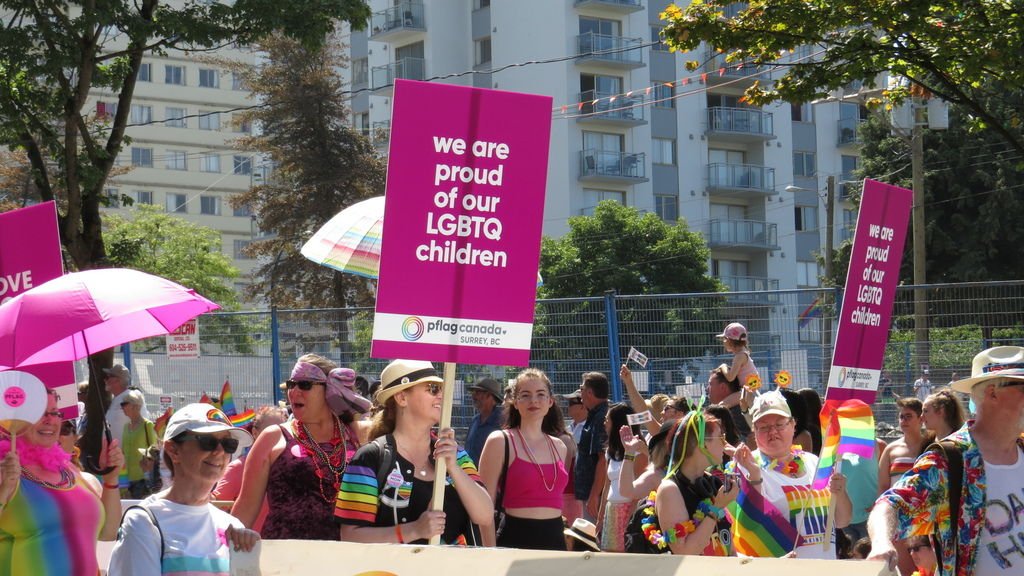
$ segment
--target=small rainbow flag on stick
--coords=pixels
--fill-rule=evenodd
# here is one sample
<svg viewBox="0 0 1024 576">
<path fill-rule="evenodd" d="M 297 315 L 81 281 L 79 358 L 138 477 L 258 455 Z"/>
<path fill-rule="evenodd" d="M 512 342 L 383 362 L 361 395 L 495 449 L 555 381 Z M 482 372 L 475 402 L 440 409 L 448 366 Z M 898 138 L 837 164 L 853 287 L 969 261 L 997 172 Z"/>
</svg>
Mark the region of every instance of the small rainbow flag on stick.
<svg viewBox="0 0 1024 576">
<path fill-rule="evenodd" d="M 230 415 L 229 419 L 234 427 L 243 427 L 245 426 L 254 420 L 255 413 L 252 409 L 248 409 L 241 413 L 236 415 Z"/>
<path fill-rule="evenodd" d="M 835 467 L 837 461 L 842 453 L 852 453 L 868 459 L 873 456 L 875 432 L 874 421 L 870 406 L 860 400 L 849 399 L 841 402 L 837 400 L 827 400 L 820 414 L 820 420 L 823 433 L 823 443 L 818 466 L 812 486 L 817 490 L 826 487 Z"/>
<path fill-rule="evenodd" d="M 229 380 L 226 379 L 223 385 L 220 398 L 220 405 L 221 409 L 227 416 L 231 417 L 237 415 L 237 410 L 234 401 Z"/>
</svg>

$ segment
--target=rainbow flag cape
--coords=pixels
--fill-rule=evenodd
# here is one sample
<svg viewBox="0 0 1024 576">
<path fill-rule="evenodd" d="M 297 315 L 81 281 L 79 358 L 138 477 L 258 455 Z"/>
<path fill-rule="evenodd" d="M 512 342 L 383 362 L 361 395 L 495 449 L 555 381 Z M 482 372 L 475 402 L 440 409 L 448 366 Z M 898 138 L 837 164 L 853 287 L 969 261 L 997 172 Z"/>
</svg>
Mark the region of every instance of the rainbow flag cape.
<svg viewBox="0 0 1024 576">
<path fill-rule="evenodd" d="M 220 405 L 221 409 L 227 416 L 231 417 L 236 415 L 237 411 L 231 390 L 230 382 L 226 379 L 223 385 L 220 398 Z"/>
<path fill-rule="evenodd" d="M 827 400 L 820 414 L 820 420 L 823 433 L 823 442 L 817 470 L 812 485 L 816 489 L 822 489 L 827 486 L 829 478 L 832 474 L 836 463 L 842 453 L 851 453 L 870 459 L 874 452 L 875 426 L 870 406 L 860 400 L 850 399 L 841 402 L 837 400 Z"/>
<path fill-rule="evenodd" d="M 173 407 L 168 407 L 165 412 L 154 421 L 154 431 L 158 438 L 163 438 L 164 433 L 167 424 L 174 411 Z"/>
<path fill-rule="evenodd" d="M 766 500 L 758 490 L 747 481 L 745 475 L 741 473 L 738 477 L 741 484 L 739 494 L 734 506 L 733 543 L 737 553 L 753 557 L 782 557 L 794 549 L 798 536 L 797 530 L 784 514 L 770 502 Z"/>
<path fill-rule="evenodd" d="M 812 318 L 823 316 L 823 311 L 820 303 L 820 299 L 816 298 L 798 317 L 798 328 L 804 328 L 809 324 Z"/>
<path fill-rule="evenodd" d="M 229 419 L 234 427 L 244 427 L 254 420 L 255 413 L 252 409 L 248 409 L 240 414 L 234 415 L 230 415 Z"/>
</svg>

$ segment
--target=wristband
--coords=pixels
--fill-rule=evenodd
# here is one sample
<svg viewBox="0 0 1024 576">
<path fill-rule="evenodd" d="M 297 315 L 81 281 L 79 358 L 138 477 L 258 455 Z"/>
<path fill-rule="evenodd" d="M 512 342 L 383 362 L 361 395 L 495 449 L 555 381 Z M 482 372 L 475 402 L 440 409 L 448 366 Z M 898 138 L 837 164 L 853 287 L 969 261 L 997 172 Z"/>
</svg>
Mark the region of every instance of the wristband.
<svg viewBox="0 0 1024 576">
<path fill-rule="evenodd" d="M 755 486 L 759 485 L 763 483 L 763 477 L 759 479 L 756 481 L 753 480 L 748 477 L 747 479 L 748 483 L 754 486 Z"/>
<path fill-rule="evenodd" d="M 115 482 L 116 483 L 111 483 L 109 484 L 104 482 L 103 485 L 102 483 L 104 489 L 111 490 L 119 490 L 119 484 Z"/>
<path fill-rule="evenodd" d="M 403 544 L 405 543 L 401 529 L 400 525 L 396 523 L 395 528 L 395 533 L 399 544 Z"/>
<path fill-rule="evenodd" d="M 627 453 L 625 454 L 624 455 L 624 460 L 632 461 L 636 461 L 635 460 L 637 456 L 636 454 L 631 454 Z"/>
</svg>

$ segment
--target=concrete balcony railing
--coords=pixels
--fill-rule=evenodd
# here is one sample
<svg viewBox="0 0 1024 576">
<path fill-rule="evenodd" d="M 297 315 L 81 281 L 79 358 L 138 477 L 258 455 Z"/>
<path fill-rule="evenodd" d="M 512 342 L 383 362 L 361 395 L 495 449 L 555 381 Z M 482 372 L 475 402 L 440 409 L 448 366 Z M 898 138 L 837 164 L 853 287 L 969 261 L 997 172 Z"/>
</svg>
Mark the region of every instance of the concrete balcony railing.
<svg viewBox="0 0 1024 576">
<path fill-rule="evenodd" d="M 645 159 L 645 154 L 593 149 L 587 149 L 580 152 L 580 172 L 579 180 L 590 182 L 623 183 L 638 183 L 647 181 Z"/>
<path fill-rule="evenodd" d="M 609 123 L 624 125 L 638 125 L 646 122 L 645 117 L 644 96 L 626 96 L 589 90 L 579 94 L 579 101 L 577 121 L 582 122 Z"/>
<path fill-rule="evenodd" d="M 775 138 L 772 114 L 759 109 L 752 108 L 712 107 L 708 110 L 708 134 L 726 137 L 734 136 L 746 139 L 765 140 Z"/>
<path fill-rule="evenodd" d="M 628 38 L 619 36 L 605 35 L 589 32 L 577 36 L 577 62 L 594 62 L 624 68 L 637 68 L 643 66 L 643 41 L 639 38 Z"/>
<path fill-rule="evenodd" d="M 703 69 L 707 74 L 707 84 L 718 84 L 729 82 L 730 86 L 740 87 L 749 85 L 763 76 L 761 75 L 768 70 L 766 66 L 758 66 L 748 62 L 726 62 L 727 54 L 713 50 L 707 50 L 705 54 L 705 62 Z"/>
<path fill-rule="evenodd" d="M 371 70 L 372 84 L 372 89 L 376 91 L 381 90 L 391 90 L 396 79 L 424 80 L 425 76 L 425 60 L 421 58 L 406 57 L 387 65 L 375 67 Z"/>
<path fill-rule="evenodd" d="M 748 220 L 714 219 L 708 223 L 707 240 L 709 247 L 718 248 L 734 248 L 760 250 L 775 250 L 779 249 L 777 238 L 777 224 L 762 221 Z"/>
<path fill-rule="evenodd" d="M 604 9 L 621 14 L 626 14 L 642 10 L 644 7 L 641 0 L 575 0 L 574 7 L 586 7 Z"/>
<path fill-rule="evenodd" d="M 406 1 L 399 3 L 388 9 L 372 14 L 370 23 L 369 38 L 378 41 L 390 39 L 397 40 L 409 33 L 421 33 L 426 31 L 424 15 L 424 5 L 419 2 Z"/>
<path fill-rule="evenodd" d="M 714 191 L 749 192 L 758 195 L 769 195 L 775 193 L 775 169 L 759 165 L 743 164 L 713 163 L 708 165 L 708 189 Z"/>
</svg>

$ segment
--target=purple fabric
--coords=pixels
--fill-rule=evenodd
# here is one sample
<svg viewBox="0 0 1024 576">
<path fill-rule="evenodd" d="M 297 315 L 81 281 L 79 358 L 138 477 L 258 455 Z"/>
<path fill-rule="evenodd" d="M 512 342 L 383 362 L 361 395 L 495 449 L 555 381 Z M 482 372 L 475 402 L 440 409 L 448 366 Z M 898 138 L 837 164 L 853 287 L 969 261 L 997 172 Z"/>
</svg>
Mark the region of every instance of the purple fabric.
<svg viewBox="0 0 1024 576">
<path fill-rule="evenodd" d="M 291 373 L 290 379 L 294 381 L 323 382 L 327 382 L 327 376 L 322 369 L 312 363 L 302 362 L 297 362 L 294 366 Z"/>
<path fill-rule="evenodd" d="M 371 402 L 365 398 L 357 394 L 355 390 L 355 371 L 349 368 L 336 368 L 330 372 L 327 379 L 326 400 L 332 411 L 339 415 L 348 412 L 362 414 L 368 412 L 371 406 Z"/>
<path fill-rule="evenodd" d="M 326 503 L 321 494 L 321 485 L 311 458 L 294 456 L 302 450 L 291 433 L 290 427 L 284 424 L 281 428 L 286 440 L 286 446 L 280 455 L 272 464 L 269 471 L 266 493 L 269 510 L 261 534 L 263 538 L 274 539 L 340 540 L 340 530 L 333 518 L 335 494 L 328 494 L 332 499 Z M 324 479 L 325 490 L 330 490 L 330 483 Z"/>
</svg>

